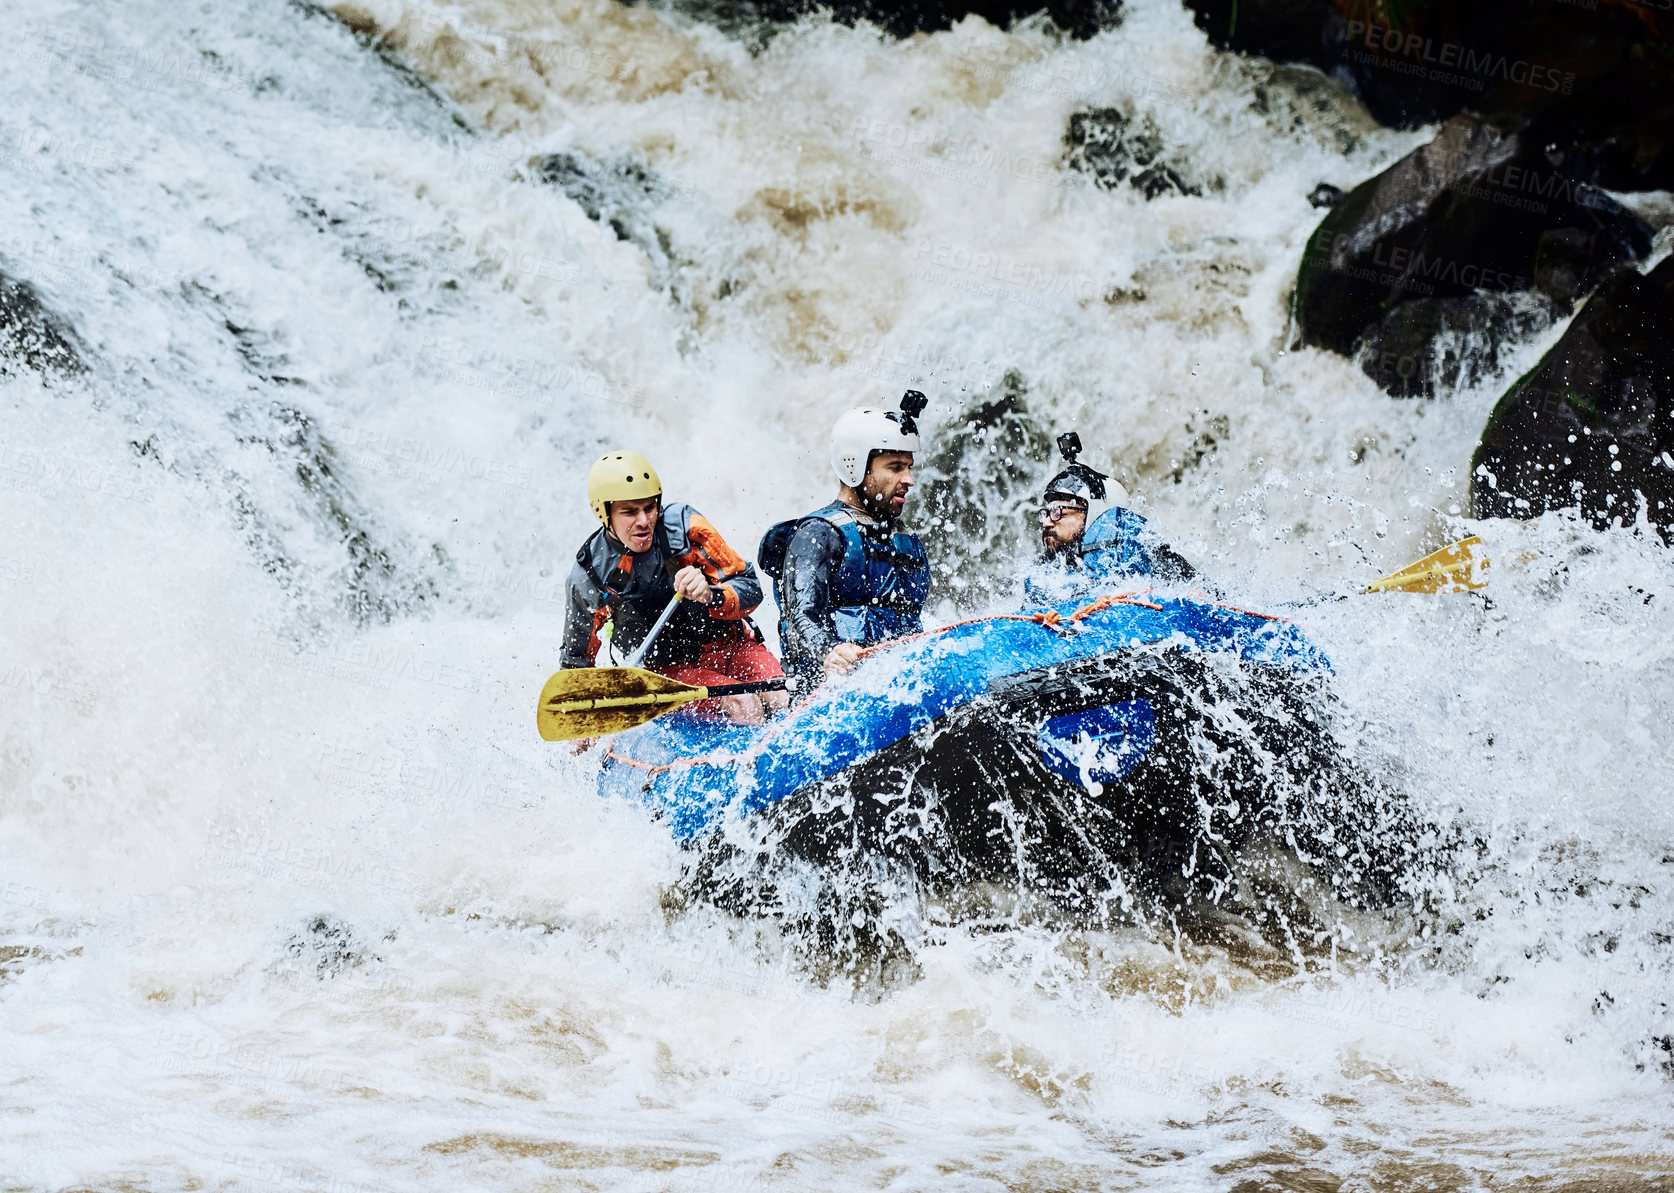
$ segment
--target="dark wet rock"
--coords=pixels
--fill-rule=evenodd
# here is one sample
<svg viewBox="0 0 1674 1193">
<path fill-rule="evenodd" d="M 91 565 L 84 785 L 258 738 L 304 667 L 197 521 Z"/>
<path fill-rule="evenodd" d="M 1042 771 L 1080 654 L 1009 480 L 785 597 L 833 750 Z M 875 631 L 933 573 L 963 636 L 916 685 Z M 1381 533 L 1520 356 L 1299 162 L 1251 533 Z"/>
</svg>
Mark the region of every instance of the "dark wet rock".
<svg viewBox="0 0 1674 1193">
<path fill-rule="evenodd" d="M 1310 205 L 1316 208 L 1331 208 L 1339 204 L 1345 196 L 1345 192 L 1337 187 L 1323 182 L 1316 185 L 1307 197 Z"/>
<path fill-rule="evenodd" d="M 589 219 L 608 224 L 621 240 L 635 240 L 642 237 L 642 230 L 637 226 L 640 209 L 648 202 L 659 202 L 668 197 L 668 190 L 651 170 L 631 161 L 608 163 L 593 162 L 573 153 L 555 153 L 535 160 L 532 165 L 536 177 L 542 182 L 557 186 L 581 207 Z"/>
<path fill-rule="evenodd" d="M 1344 0 L 1186 0 L 1198 23 L 1215 45 L 1284 62 L 1311 64 L 1350 85 L 1380 122 L 1399 127 L 1416 127 L 1468 111 L 1531 134 L 1534 142 L 1565 154 L 1572 176 L 1613 190 L 1668 189 L 1674 182 L 1674 21 L 1661 3 L 1637 3 L 1632 0 L 1445 0 L 1373 7 Z"/>
<path fill-rule="evenodd" d="M 1582 103 L 1545 113 L 1532 123 L 1527 134 L 1560 160 L 1573 176 L 1585 179 L 1602 188 L 1622 192 L 1674 189 L 1674 52 L 1665 47 L 1634 58 L 1623 71 L 1598 84 Z M 1674 29 L 1673 9 L 1661 19 Z"/>
<path fill-rule="evenodd" d="M 388 33 L 369 12 L 354 5 L 326 5 L 313 0 L 290 0 L 290 5 L 306 19 L 316 19 L 343 25 L 360 45 L 379 60 L 402 89 L 421 98 L 426 106 L 443 115 L 455 127 L 470 133 L 476 132 L 455 106 L 403 58 L 390 43 Z"/>
<path fill-rule="evenodd" d="M 1665 1078 L 1674 1079 L 1674 1034 L 1650 1035 L 1647 1041 L 1647 1050 L 1654 1059 L 1655 1066 Z M 1641 1064 L 1636 1067 L 1642 1070 L 1645 1066 Z"/>
<path fill-rule="evenodd" d="M 1331 210 L 1309 241 L 1299 272 L 1293 308 L 1302 342 L 1358 358 L 1367 373 L 1394 395 L 1432 395 L 1437 388 L 1471 383 L 1496 366 L 1501 342 L 1534 334 L 1563 315 L 1617 266 L 1643 258 L 1651 247 L 1651 227 L 1601 191 L 1575 178 L 1525 136 L 1506 132 L 1471 116 L 1451 119 L 1433 141 L 1353 190 Z"/>
<path fill-rule="evenodd" d="M 310 606 L 320 593 L 330 593 L 337 610 L 358 625 L 387 622 L 441 599 L 436 575 L 447 566 L 445 553 L 434 543 L 422 548 L 382 528 L 384 519 L 357 496 L 345 477 L 354 468 L 306 407 L 311 386 L 289 355 L 283 338 L 259 328 L 253 319 L 198 282 L 188 282 L 181 291 L 228 334 L 227 354 L 237 359 L 251 379 L 250 396 L 230 407 L 226 417 L 233 441 L 241 447 L 240 464 L 220 473 L 235 527 L 264 571 L 301 606 Z M 369 435 L 349 440 L 357 456 L 373 469 L 388 470 L 407 467 L 404 454 Z M 265 456 L 306 517 L 299 522 L 292 512 L 272 508 L 272 481 L 247 474 L 248 465 Z M 154 435 L 131 445 L 136 455 L 173 471 L 190 466 L 178 458 L 178 448 Z"/>
<path fill-rule="evenodd" d="M 1029 410 L 1026 384 L 1019 373 L 1010 370 L 993 389 L 970 400 L 964 410 L 950 417 L 932 439 L 933 449 L 917 467 L 918 485 L 907 514 L 937 566 L 937 584 L 957 600 L 978 596 L 986 583 L 1008 579 L 1016 567 L 1018 543 L 1033 542 L 1038 530 L 1033 520 L 1036 501 L 1051 468 L 1051 437 Z"/>
<path fill-rule="evenodd" d="M 350 925 L 334 916 L 322 915 L 313 918 L 300 933 L 292 936 L 285 947 L 292 960 L 313 969 L 316 976 L 323 979 L 363 965 L 368 960 L 382 960 L 360 941 Z"/>
<path fill-rule="evenodd" d="M 785 22 L 829 13 L 833 20 L 852 26 L 866 20 L 897 38 L 947 29 L 967 16 L 976 15 L 1001 28 L 1043 11 L 1058 26 L 1083 39 L 1119 23 L 1121 0 L 870 0 L 659 0 L 658 4 L 730 31 L 745 32 L 765 22 Z"/>
<path fill-rule="evenodd" d="M 1166 158 L 1161 136 L 1149 119 L 1135 121 L 1114 107 L 1073 113 L 1065 137 L 1067 166 L 1089 176 L 1103 190 L 1127 184 L 1151 199 L 1167 194 L 1200 194 Z"/>
<path fill-rule="evenodd" d="M 1585 304 L 1554 348 L 1504 395 L 1490 417 L 1473 460 L 1472 499 L 1475 516 L 1529 518 L 1553 509 L 1576 509 L 1595 526 L 1634 522 L 1643 504 L 1650 521 L 1674 538 L 1674 260 L 1668 258 L 1647 275 L 1623 269 Z"/>
<path fill-rule="evenodd" d="M 653 286 L 666 290 L 677 266 L 668 234 L 651 219 L 649 211 L 673 197 L 675 190 L 653 171 L 633 160 L 596 161 L 575 153 L 556 153 L 535 159 L 529 166 L 538 181 L 558 187 L 592 220 L 610 227 L 619 240 L 631 243 L 645 252 L 653 266 Z"/>
<path fill-rule="evenodd" d="M 1499 369 L 1505 353 L 1549 327 L 1562 313 L 1562 307 L 1537 292 L 1483 293 L 1462 297 L 1422 297 L 1402 302 L 1365 335 L 1355 356 L 1363 371 L 1388 393 L 1397 397 L 1433 396 L 1437 389 L 1448 390 L 1473 385 Z"/>
<path fill-rule="evenodd" d="M 85 372 L 85 366 L 78 351 L 74 335 L 66 323 L 46 307 L 33 287 L 25 281 L 15 281 L 0 274 L 0 377 L 16 375 L 21 367 L 49 376 L 67 376 Z"/>
<path fill-rule="evenodd" d="M 390 548 L 372 535 L 373 518 L 337 474 L 337 453 L 310 414 L 286 402 L 272 402 L 261 412 L 252 409 L 240 412 L 241 442 L 265 447 L 275 458 L 292 468 L 299 486 L 323 523 L 331 530 L 344 557 L 333 582 L 339 607 L 358 624 L 387 623 L 399 615 L 439 599 L 439 590 L 432 574 L 413 574 L 393 557 Z M 295 563 L 271 535 L 260 517 L 240 517 L 269 571 L 288 588 Z"/>
<path fill-rule="evenodd" d="M 1414 127 L 1442 119 L 1465 109 L 1475 96 L 1457 87 L 1438 86 L 1418 76 L 1395 54 L 1388 62 L 1362 45 L 1372 24 L 1346 16 L 1337 0 L 1185 0 L 1196 22 L 1215 46 L 1281 62 L 1310 64 L 1350 85 L 1380 122 L 1399 127 Z"/>
</svg>

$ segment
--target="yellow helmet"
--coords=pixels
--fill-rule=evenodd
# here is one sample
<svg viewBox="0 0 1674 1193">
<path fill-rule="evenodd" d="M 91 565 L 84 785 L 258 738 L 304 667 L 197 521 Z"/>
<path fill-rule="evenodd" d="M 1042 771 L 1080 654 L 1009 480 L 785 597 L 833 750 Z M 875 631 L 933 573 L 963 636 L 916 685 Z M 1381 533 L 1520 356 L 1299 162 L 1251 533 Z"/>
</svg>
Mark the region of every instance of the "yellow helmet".
<svg viewBox="0 0 1674 1193">
<path fill-rule="evenodd" d="M 592 465 L 587 478 L 588 499 L 602 525 L 609 525 L 608 503 L 623 500 L 638 500 L 662 496 L 662 486 L 656 471 L 645 457 L 633 451 L 614 451 L 602 457 Z"/>
</svg>

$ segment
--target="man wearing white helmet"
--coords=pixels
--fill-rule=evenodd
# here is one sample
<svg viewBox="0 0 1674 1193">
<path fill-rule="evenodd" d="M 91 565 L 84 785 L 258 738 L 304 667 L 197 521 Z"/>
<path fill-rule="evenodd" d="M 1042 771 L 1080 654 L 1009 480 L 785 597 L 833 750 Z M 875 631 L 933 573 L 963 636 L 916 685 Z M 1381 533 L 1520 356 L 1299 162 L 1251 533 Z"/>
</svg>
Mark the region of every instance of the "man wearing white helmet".
<svg viewBox="0 0 1674 1193">
<path fill-rule="evenodd" d="M 920 442 L 915 420 L 928 402 L 921 392 L 907 391 L 898 412 L 867 408 L 850 411 L 837 421 L 831 436 L 831 461 L 841 485 L 836 500 L 806 516 L 775 525 L 765 535 L 757 558 L 773 579 L 781 611 L 780 634 L 786 665 L 793 673 L 810 680 L 848 672 L 867 647 L 921 630 L 921 610 L 929 591 L 930 571 L 921 540 L 898 521 L 914 481 L 911 470 Z"/>
<path fill-rule="evenodd" d="M 566 625 L 560 665 L 565 668 L 593 666 L 606 633 L 620 652 L 636 648 L 677 592 L 684 599 L 651 648 L 643 665 L 682 682 L 704 686 L 776 678 L 783 672 L 747 618 L 763 597 L 754 568 L 728 546 L 714 526 L 689 504 L 663 502 L 661 482 L 650 462 L 636 452 L 614 451 L 595 462 L 588 476 L 588 499 L 601 525 L 582 545 L 569 579 Z M 764 709 L 783 706 L 782 693 L 722 697 L 719 709 L 734 720 L 760 722 Z M 709 701 L 691 707 L 703 713 Z"/>
</svg>

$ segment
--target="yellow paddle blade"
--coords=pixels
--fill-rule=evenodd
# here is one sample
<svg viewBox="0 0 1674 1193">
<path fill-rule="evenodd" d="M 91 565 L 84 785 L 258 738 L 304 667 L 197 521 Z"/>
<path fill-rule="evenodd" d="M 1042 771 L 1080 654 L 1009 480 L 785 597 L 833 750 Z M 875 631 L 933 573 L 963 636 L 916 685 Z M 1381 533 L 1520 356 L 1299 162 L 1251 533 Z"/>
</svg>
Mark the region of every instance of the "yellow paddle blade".
<svg viewBox="0 0 1674 1193">
<path fill-rule="evenodd" d="M 1451 593 L 1486 587 L 1490 560 L 1478 550 L 1482 547 L 1480 538 L 1473 535 L 1443 548 L 1368 585 L 1364 592 L 1398 591 L 1420 593 Z"/>
<path fill-rule="evenodd" d="M 708 688 L 688 685 L 653 672 L 629 667 L 575 668 L 556 671 L 544 685 L 537 709 L 537 731 L 545 741 L 564 741 L 622 732 L 708 694 Z"/>
</svg>

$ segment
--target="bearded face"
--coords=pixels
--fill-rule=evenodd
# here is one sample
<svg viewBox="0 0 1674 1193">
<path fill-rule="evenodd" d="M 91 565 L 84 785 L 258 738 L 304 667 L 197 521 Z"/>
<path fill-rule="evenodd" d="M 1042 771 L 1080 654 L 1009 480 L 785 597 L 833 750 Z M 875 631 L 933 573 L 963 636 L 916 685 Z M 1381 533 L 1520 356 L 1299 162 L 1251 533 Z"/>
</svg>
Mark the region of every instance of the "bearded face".
<svg viewBox="0 0 1674 1193">
<path fill-rule="evenodd" d="M 872 457 L 860 489 L 861 498 L 869 511 L 884 518 L 898 517 L 902 511 L 908 494 L 915 482 L 911 472 L 914 456 L 908 452 L 878 452 Z"/>
<path fill-rule="evenodd" d="M 1054 500 L 1046 503 L 1040 514 L 1043 553 L 1047 559 L 1052 559 L 1074 548 L 1080 541 L 1085 530 L 1087 509 L 1083 503 L 1064 500 Z"/>
</svg>

